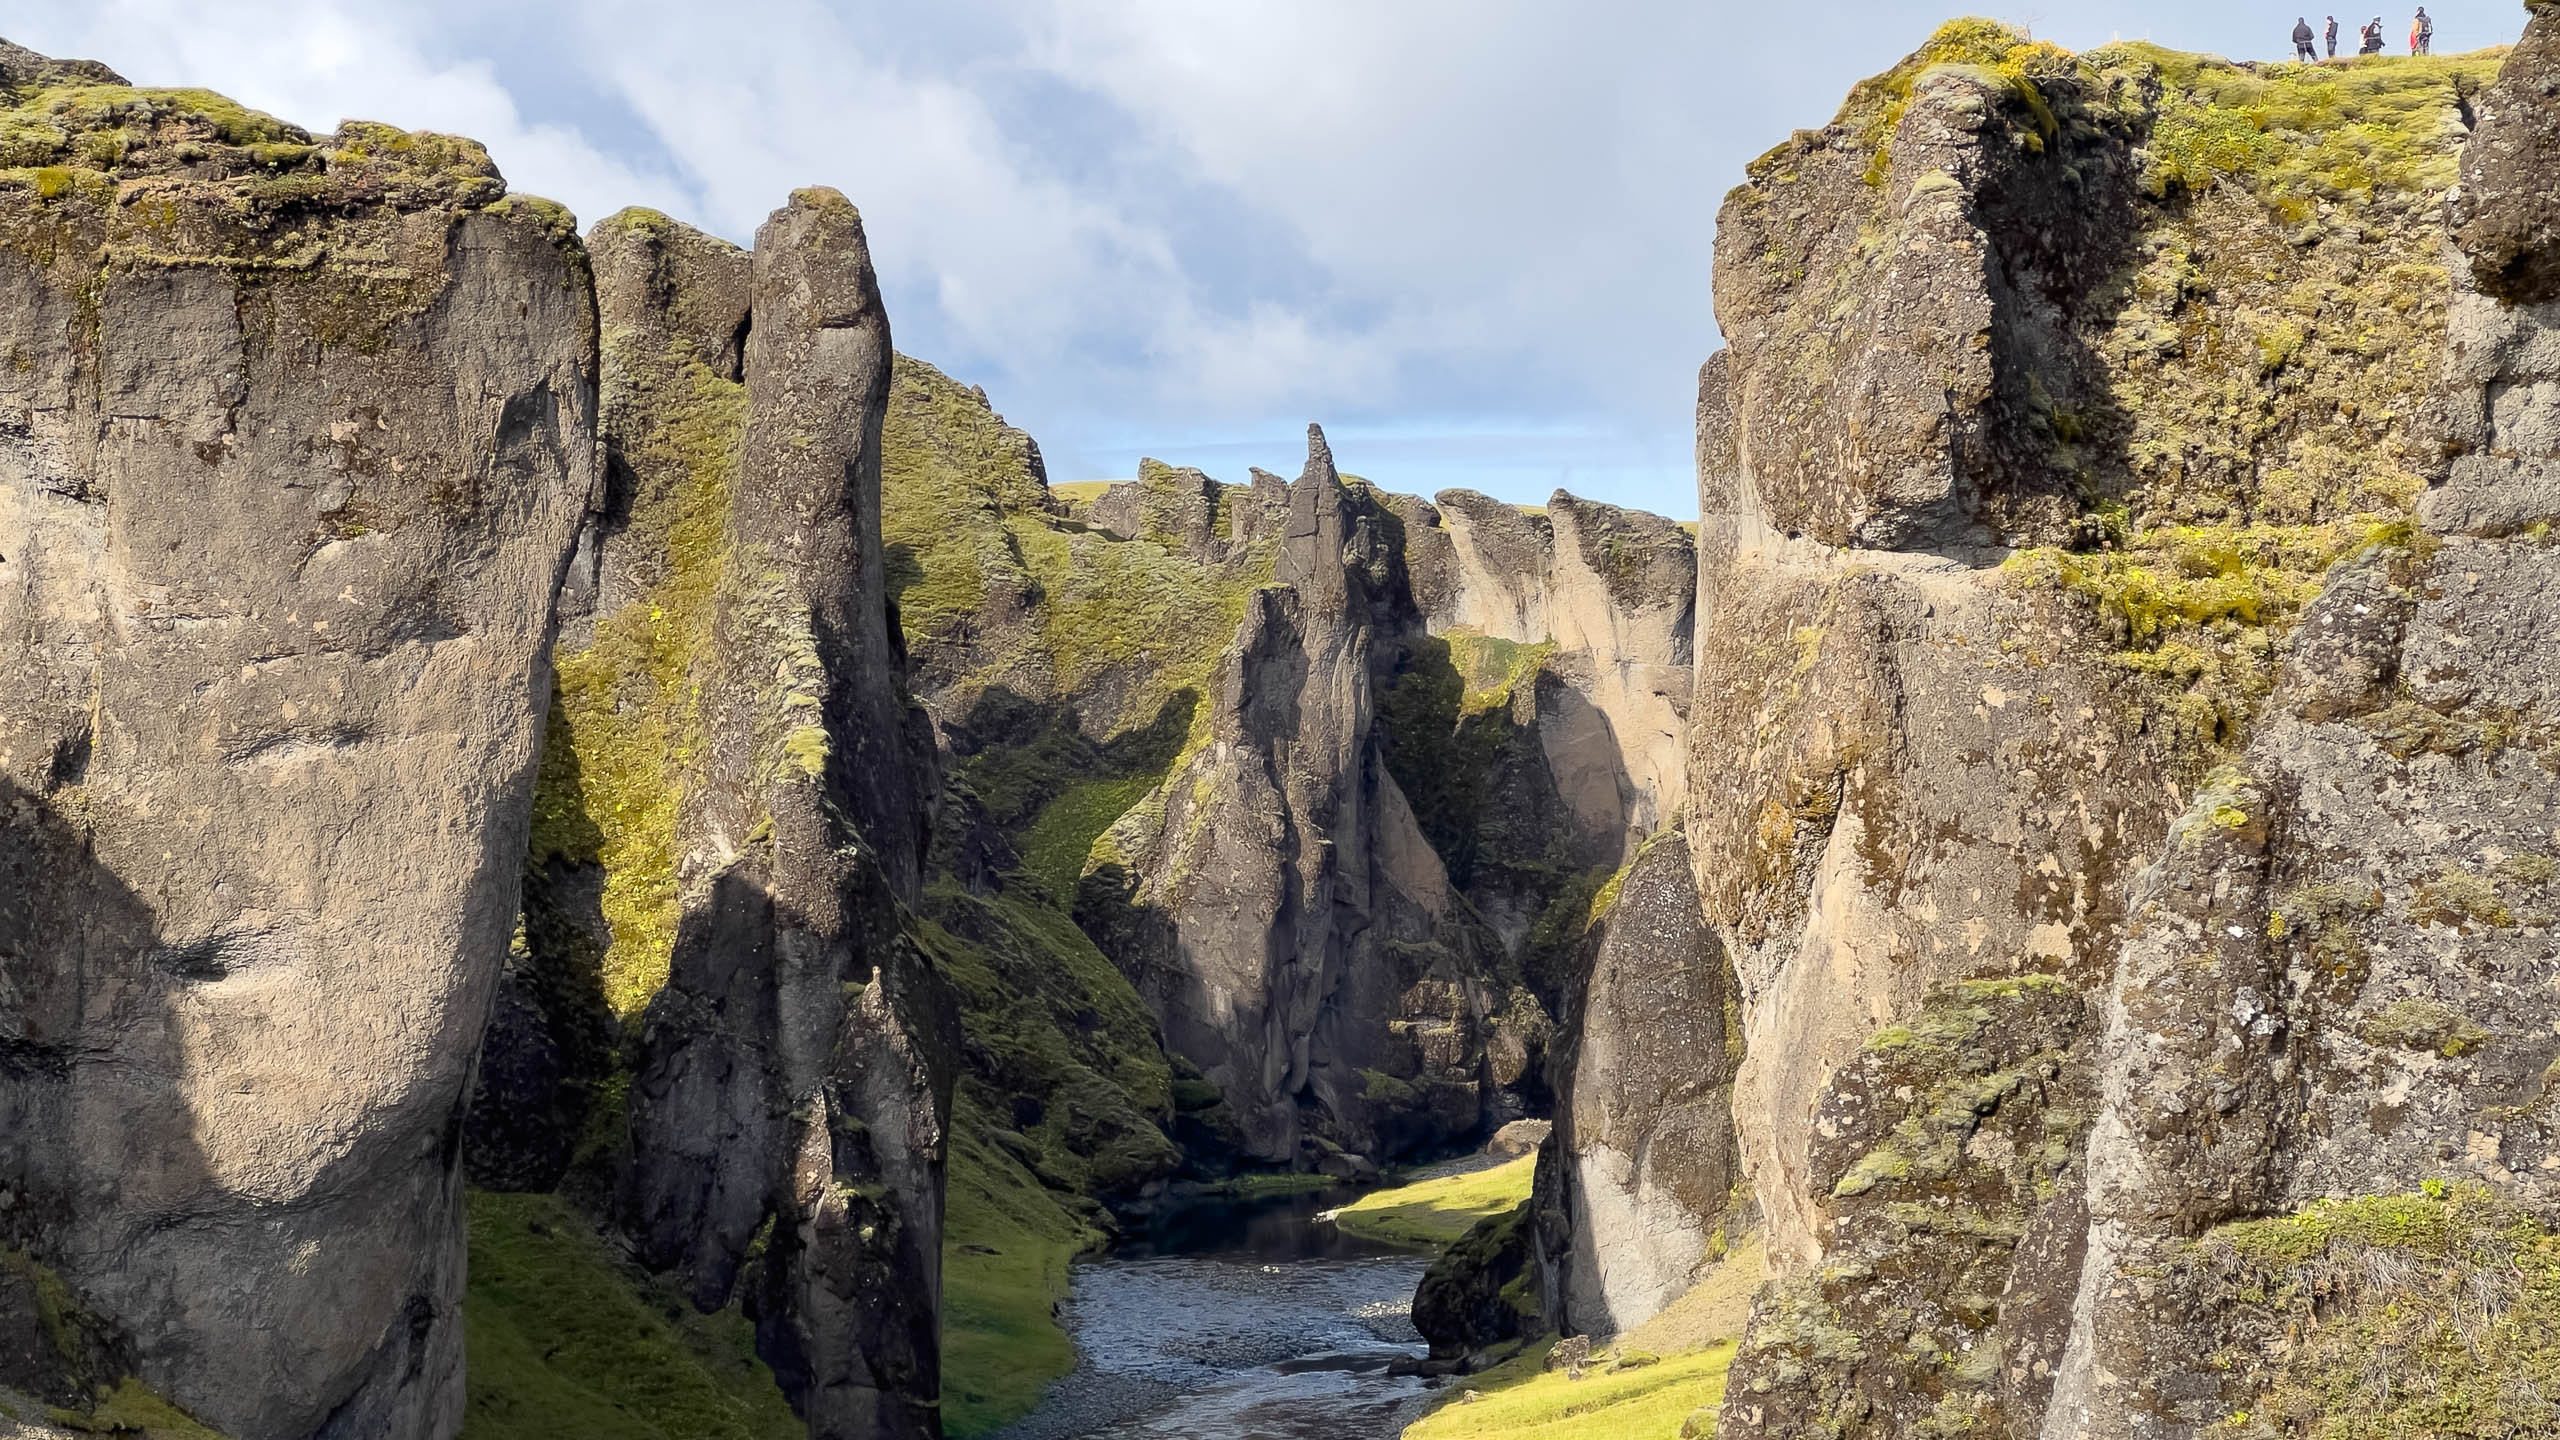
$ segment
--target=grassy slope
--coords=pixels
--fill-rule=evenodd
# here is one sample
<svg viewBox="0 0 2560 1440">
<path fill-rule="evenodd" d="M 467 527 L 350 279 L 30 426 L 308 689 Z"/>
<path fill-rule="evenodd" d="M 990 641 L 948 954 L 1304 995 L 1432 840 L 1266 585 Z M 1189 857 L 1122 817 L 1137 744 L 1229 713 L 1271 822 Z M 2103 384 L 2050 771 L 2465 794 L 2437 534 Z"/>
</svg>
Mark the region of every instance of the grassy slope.
<svg viewBox="0 0 2560 1440">
<path fill-rule="evenodd" d="M 598 1238 L 592 1224 L 555 1196 L 475 1193 L 470 1198 L 470 1272 L 465 1301 L 469 1391 L 465 1440 L 790 1440 L 806 1433 L 753 1349 L 752 1325 L 734 1309 L 701 1317 L 670 1295 L 661 1296 Z"/>
<path fill-rule="evenodd" d="M 1692 1416 L 1710 1415 L 1721 1401 L 1735 1346 L 1730 1339 L 1704 1350 L 1627 1369 L 1586 1371 L 1581 1381 L 1542 1368 L 1549 1346 L 1542 1345 L 1473 1379 L 1481 1400 L 1447 1404 L 1406 1429 L 1403 1440 L 1675 1440 Z M 1691 1427 L 1691 1434 L 1713 1434 L 1711 1425 Z"/>
<path fill-rule="evenodd" d="M 1454 1243 L 1480 1220 L 1515 1209 L 1530 1194 L 1535 1156 L 1524 1156 L 1492 1168 L 1375 1191 L 1338 1211 L 1335 1223 L 1346 1232 L 1382 1241 L 1436 1249 Z"/>
<path fill-rule="evenodd" d="M 1580 1381 L 1543 1367 L 1552 1343 L 1542 1344 L 1454 1389 L 1438 1409 L 1405 1431 L 1405 1440 L 1661 1440 L 1713 1434 L 1712 1422 L 1764 1262 L 1757 1240 L 1735 1249 L 1680 1299 L 1599 1355 Z M 1611 1368 L 1616 1357 L 1662 1357 L 1626 1368 Z M 1483 1397 L 1471 1403 L 1462 1399 L 1468 1389 Z"/>
<path fill-rule="evenodd" d="M 2215 1440 L 2272 1440 L 2278 1436 L 2536 1436 L 2560 1433 L 2560 1239 L 2529 1211 L 2483 1186 L 2426 1181 L 2420 1193 L 2317 1203 L 2298 1215 L 2220 1227 L 2195 1241 L 2189 1265 L 2211 1281 L 2205 1299 L 2266 1314 L 2268 1332 L 2287 1332 L 2293 1343 L 2260 1342 L 2210 1357 L 2216 1369 L 2248 1375 L 2259 1398 L 2206 1431 Z"/>
<path fill-rule="evenodd" d="M 1054 1321 L 1054 1307 L 1068 1292 L 1067 1266 L 1076 1254 L 1103 1238 L 1065 1210 L 1029 1171 L 988 1138 L 989 1120 L 973 1106 L 963 1101 L 953 1127 L 945 1245 L 944 1432 L 953 1440 L 974 1440 L 1028 1411 L 1051 1381 L 1067 1373 L 1075 1363 L 1072 1343 Z"/>
</svg>

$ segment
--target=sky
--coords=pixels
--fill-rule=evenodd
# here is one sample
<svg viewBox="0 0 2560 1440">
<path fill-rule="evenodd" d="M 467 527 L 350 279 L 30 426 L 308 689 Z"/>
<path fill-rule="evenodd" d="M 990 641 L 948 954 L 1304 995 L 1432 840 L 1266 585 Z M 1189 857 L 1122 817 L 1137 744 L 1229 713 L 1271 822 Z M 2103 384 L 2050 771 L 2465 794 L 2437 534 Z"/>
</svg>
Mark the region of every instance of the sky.
<svg viewBox="0 0 2560 1440">
<path fill-rule="evenodd" d="M 1342 466 L 1400 492 L 1465 487 L 1532 504 L 1556 489 L 1682 517 L 1695 514 L 1690 433 L 1696 367 L 1718 344 L 1709 285 L 1714 211 L 1747 162 L 1795 129 L 1825 124 L 1854 80 L 1888 67 L 1958 9 L 1903 0 L 1736 4 L 1726 0 L 503 0 L 265 0 L 16 0 L 0 34 L 49 55 L 101 59 L 140 85 L 202 85 L 319 132 L 349 117 L 466 134 L 485 142 L 514 189 L 564 201 L 586 222 L 645 204 L 743 244 L 795 186 L 834 185 L 861 208 L 898 348 L 985 388 L 998 408 L 1040 440 L 1053 481 L 1126 478 L 1145 454 L 1239 480 L 1251 464 L 1295 475 L 1307 421 L 1322 421 Z M 2136 37 L 2241 58 L 2283 58 L 2295 12 L 2218 0 L 2022 1 L 1987 13 L 2076 49 Z M 2435 7 L 2439 53 L 2513 41 L 2526 16 L 2517 0 L 2451 0 Z"/>
</svg>

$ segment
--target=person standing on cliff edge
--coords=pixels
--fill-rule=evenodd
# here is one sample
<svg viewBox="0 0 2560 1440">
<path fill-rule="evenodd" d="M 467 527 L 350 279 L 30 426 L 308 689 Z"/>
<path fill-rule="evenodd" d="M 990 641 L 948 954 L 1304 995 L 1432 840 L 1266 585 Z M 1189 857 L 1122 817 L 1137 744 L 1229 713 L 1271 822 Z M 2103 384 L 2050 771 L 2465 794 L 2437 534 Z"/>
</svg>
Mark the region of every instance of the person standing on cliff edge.
<svg viewBox="0 0 2560 1440">
<path fill-rule="evenodd" d="M 2325 32 L 2326 58 L 2335 59 L 2336 49 L 2339 27 L 2339 23 L 2334 15 L 2328 15 L 2326 19 Z"/>
<path fill-rule="evenodd" d="M 2417 9 L 2410 36 L 2410 52 L 2413 56 L 2431 53 L 2432 21 L 2422 6 Z"/>
<path fill-rule="evenodd" d="M 2318 57 L 2313 45 L 2314 34 L 2305 17 L 2298 17 L 2292 35 L 2297 59 L 2317 63 Z"/>
</svg>

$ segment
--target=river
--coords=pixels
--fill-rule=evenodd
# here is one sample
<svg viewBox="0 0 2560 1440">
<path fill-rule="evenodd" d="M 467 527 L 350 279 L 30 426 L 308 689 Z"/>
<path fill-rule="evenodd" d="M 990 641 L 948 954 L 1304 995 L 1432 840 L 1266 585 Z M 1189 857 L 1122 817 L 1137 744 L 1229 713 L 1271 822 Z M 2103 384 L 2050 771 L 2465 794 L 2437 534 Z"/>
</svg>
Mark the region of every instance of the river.
<svg viewBox="0 0 2560 1440">
<path fill-rule="evenodd" d="M 1423 1380 L 1388 1373 L 1391 1364 L 1426 1352 L 1410 1321 L 1410 1301 L 1428 1258 L 1342 1234 L 1320 1215 L 1358 1192 L 1331 1191 L 1256 1199 L 1199 1202 L 1168 1213 L 1110 1254 L 1077 1264 L 1064 1319 L 1078 1346 L 1079 1364 L 1031 1416 L 1000 1433 L 1000 1440 L 1390 1440 L 1421 1411 L 1429 1392 Z"/>
</svg>

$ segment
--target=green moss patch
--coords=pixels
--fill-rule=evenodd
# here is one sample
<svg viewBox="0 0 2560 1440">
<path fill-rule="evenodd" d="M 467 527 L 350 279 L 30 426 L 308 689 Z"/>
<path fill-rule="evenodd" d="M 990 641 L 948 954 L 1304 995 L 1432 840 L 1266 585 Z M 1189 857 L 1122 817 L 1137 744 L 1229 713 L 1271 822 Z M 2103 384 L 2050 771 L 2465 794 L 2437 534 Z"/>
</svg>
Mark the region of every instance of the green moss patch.
<svg viewBox="0 0 2560 1440">
<path fill-rule="evenodd" d="M 473 1193 L 470 1198 L 470 1269 L 465 1301 L 469 1395 L 463 1434 L 469 1440 L 789 1440 L 807 1433 L 754 1351 L 752 1325 L 734 1307 L 703 1317 L 617 1252 L 593 1222 L 553 1195 Z"/>
<path fill-rule="evenodd" d="M 2208 1358 L 2243 1398 L 2225 1420 L 2204 1432 L 2221 1440 L 2290 1434 L 2329 1440 L 2389 1436 L 2524 1437 L 2560 1433 L 2560 1242 L 2547 1221 L 2485 1187 L 2428 1181 L 2418 1193 L 2320 1202 L 2293 1216 L 2224 1226 L 2193 1242 L 2178 1263 L 2203 1285 L 2207 1302 L 2237 1317 L 2231 1346 Z"/>
<path fill-rule="evenodd" d="M 1131 777 L 1080 781 L 1043 807 L 1023 838 L 1021 853 L 1025 867 L 1044 892 L 1062 906 L 1070 905 L 1095 841 L 1161 781 L 1158 775 L 1142 774 Z"/>
<path fill-rule="evenodd" d="M 1915 52 L 1889 71 L 1855 85 L 1833 123 L 1853 133 L 1860 147 L 1872 154 L 1864 179 L 1871 186 L 1881 186 L 1891 169 L 1891 136 L 1905 114 L 1921 76 L 1943 65 L 1980 71 L 2011 91 L 2035 118 L 2037 139 L 2051 140 L 2057 123 L 2039 82 L 2077 73 L 2078 63 L 2071 53 L 2047 42 L 2034 42 L 1998 22 L 1967 16 L 1945 23 Z"/>
<path fill-rule="evenodd" d="M 2280 642 L 2319 593 L 2325 572 L 2338 561 L 2397 538 L 2386 517 L 2361 516 L 2321 525 L 2175 525 L 2126 534 L 2120 546 L 2090 553 L 2048 548 L 2020 551 L 2007 562 L 2013 584 L 2057 589 L 2086 603 L 2103 632 L 2117 643 L 2114 662 L 2136 676 L 2152 721 L 2185 753 L 2200 759 L 2235 750 L 2274 683 Z"/>
<path fill-rule="evenodd" d="M 716 594 L 730 559 L 728 512 L 746 418 L 745 387 L 717 375 L 687 351 L 662 357 L 612 354 L 630 338 L 608 334 L 609 375 L 622 384 L 654 388 L 649 406 L 633 394 L 611 397 L 628 414 L 664 417 L 625 441 L 676 482 L 635 495 L 629 524 L 619 542 L 640 555 L 665 555 L 664 567 L 645 595 L 596 620 L 591 645 L 556 655 L 557 690 L 536 792 L 530 864 L 552 858 L 605 866 L 603 910 L 613 936 L 602 966 L 605 999 L 625 1020 L 637 1014 L 667 981 L 678 921 L 677 830 L 683 779 L 701 743 L 690 665 L 709 639 Z"/>
<path fill-rule="evenodd" d="M 1373 1191 L 1334 1212 L 1335 1224 L 1345 1232 L 1394 1244 L 1434 1249 L 1456 1243 L 1481 1221 L 1515 1210 L 1529 1196 L 1534 1170 L 1533 1154 L 1490 1167 Z"/>
<path fill-rule="evenodd" d="M 2281 65 L 2245 70 L 2222 59 L 2132 42 L 2099 53 L 2139 58 L 2157 67 L 2165 90 L 2150 140 L 2148 182 L 2155 195 L 2201 192 L 2221 183 L 2241 185 L 2290 225 L 2313 218 L 2322 204 L 2359 203 L 2436 194 L 2453 184 L 2466 131 L 2455 107 L 2456 96 L 2474 96 L 2494 78 L 2503 50 L 2313 66 Z"/>
</svg>

